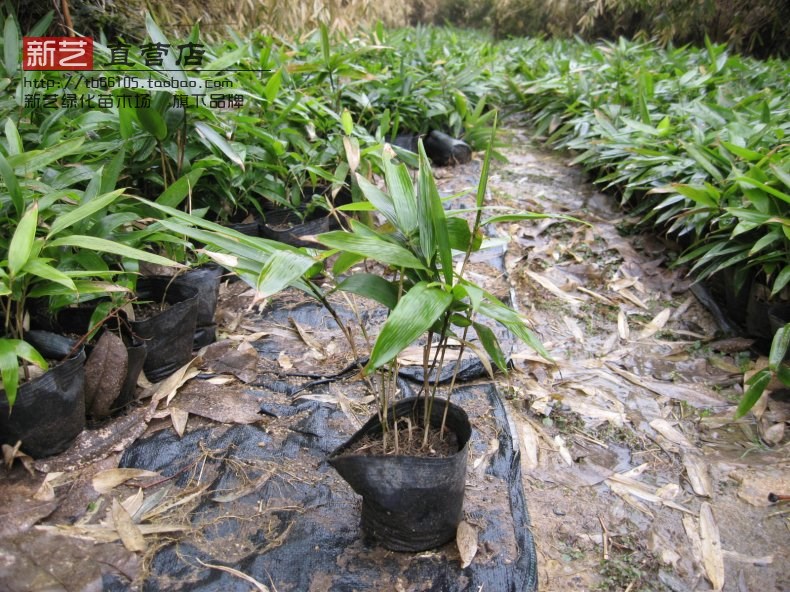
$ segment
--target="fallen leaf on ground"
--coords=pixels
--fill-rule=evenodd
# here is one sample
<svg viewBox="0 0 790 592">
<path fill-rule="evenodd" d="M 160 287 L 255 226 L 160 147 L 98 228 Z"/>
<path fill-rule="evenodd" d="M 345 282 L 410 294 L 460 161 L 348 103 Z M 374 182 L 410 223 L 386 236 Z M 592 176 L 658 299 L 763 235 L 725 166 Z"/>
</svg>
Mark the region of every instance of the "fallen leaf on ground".
<svg viewBox="0 0 790 592">
<path fill-rule="evenodd" d="M 226 572 L 246 581 L 253 585 L 258 592 L 269 592 L 269 588 L 248 575 L 238 570 L 226 566 L 206 563 L 197 558 L 196 559 L 200 564 L 210 568 Z"/>
<path fill-rule="evenodd" d="M 537 469 L 538 465 L 538 435 L 530 424 L 524 424 L 521 426 L 523 449 L 524 449 L 523 460 L 524 465 L 527 470 Z"/>
<path fill-rule="evenodd" d="M 691 453 L 685 453 L 683 456 L 683 462 L 689 482 L 695 494 L 700 496 L 711 497 L 712 493 L 712 484 L 705 461 L 699 454 Z"/>
<path fill-rule="evenodd" d="M 277 359 L 278 363 L 283 370 L 288 370 L 293 368 L 293 364 L 290 358 L 286 352 L 283 351 L 279 353 Z"/>
<path fill-rule="evenodd" d="M 665 308 L 648 323 L 640 333 L 638 339 L 642 340 L 650 338 L 662 329 L 663 329 L 670 317 L 671 309 Z"/>
<path fill-rule="evenodd" d="M 98 472 L 92 479 L 92 486 L 98 493 L 103 494 L 110 492 L 113 489 L 129 480 L 144 477 L 157 477 L 161 474 L 157 472 L 142 469 L 130 468 L 114 468 Z"/>
<path fill-rule="evenodd" d="M 134 524 L 129 514 L 123 507 L 117 499 L 113 499 L 112 509 L 111 512 L 115 528 L 124 546 L 131 552 L 141 552 L 146 550 L 147 546 L 142 533 L 136 524 Z"/>
<path fill-rule="evenodd" d="M 625 311 L 621 308 L 618 313 L 618 318 L 617 322 L 618 332 L 619 337 L 623 340 L 628 340 L 630 335 L 630 331 Z"/>
<path fill-rule="evenodd" d="M 175 407 L 170 409 L 170 416 L 173 427 L 179 437 L 183 437 L 186 427 L 188 421 L 189 413 L 188 411 Z"/>
<path fill-rule="evenodd" d="M 687 439 L 685 435 L 667 421 L 663 419 L 654 419 L 648 424 L 657 432 L 671 442 L 685 449 L 695 449 L 694 445 Z"/>
<path fill-rule="evenodd" d="M 456 542 L 461 558 L 461 569 L 464 569 L 470 565 L 477 552 L 478 548 L 477 532 L 476 528 L 467 522 L 462 520 L 457 529 Z"/>
<path fill-rule="evenodd" d="M 714 590 L 720 591 L 723 588 L 725 576 L 724 571 L 724 564 L 720 539 L 719 530 L 709 503 L 703 502 L 700 508 L 700 536 L 703 564 L 707 578 L 713 586 Z"/>
</svg>

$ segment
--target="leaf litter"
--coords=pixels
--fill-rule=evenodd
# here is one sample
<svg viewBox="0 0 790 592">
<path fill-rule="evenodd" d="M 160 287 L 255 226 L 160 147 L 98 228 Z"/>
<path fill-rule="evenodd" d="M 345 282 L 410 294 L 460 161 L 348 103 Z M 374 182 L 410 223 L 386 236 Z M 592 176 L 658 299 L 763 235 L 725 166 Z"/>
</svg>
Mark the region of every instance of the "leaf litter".
<svg viewBox="0 0 790 592">
<path fill-rule="evenodd" d="M 715 340 L 716 329 L 710 316 L 688 292 L 689 280 L 640 247 L 640 237 L 622 237 L 615 226 L 623 219 L 611 200 L 584 184 L 581 173 L 557 158 L 532 149 L 521 132 L 513 132 L 514 148 L 503 150 L 511 161 L 495 171 L 488 186 L 494 200 L 507 205 L 570 214 L 594 225 L 583 230 L 553 219 L 511 225 L 508 244 L 478 258 L 473 270 L 528 316 L 554 358 L 553 364 L 519 347 L 509 352 L 514 369 L 508 381 L 496 377 L 509 401 L 522 453 L 523 480 L 537 544 L 540 587 L 547 590 L 606 590 L 602 567 L 636 557 L 642 568 L 628 589 L 779 589 L 790 585 L 781 567 L 789 562 L 786 540 L 790 517 L 767 496 L 790 494 L 786 399 L 765 397 L 752 415 L 733 423 L 732 413 L 743 386 L 743 357 L 753 343 L 742 339 Z M 121 452 L 144 434 L 173 429 L 182 437 L 204 426 L 261 423 L 258 411 L 262 395 L 276 392 L 254 384 L 260 372 L 299 383 L 295 373 L 326 375 L 351 363 L 349 351 L 301 321 L 299 304 L 270 298 L 258 301 L 249 291 L 223 284 L 218 332 L 230 342 L 213 346 L 161 384 L 147 385 L 142 407 L 83 434 L 73 448 L 56 458 L 33 461 L 5 446 L 6 463 L 25 462 L 34 476 L 17 466 L 0 480 L 6 503 L 3 552 L 18 554 L 27 578 L 39 573 L 22 548 L 58 548 L 60 565 L 103 565 L 84 572 L 76 582 L 97 582 L 102 568 L 139 581 L 157 550 L 167 541 L 184 536 L 206 537 L 204 531 L 228 518 L 225 509 L 195 525 L 193 513 L 208 498 L 222 508 L 262 489 L 311 478 L 311 467 L 294 467 L 290 472 L 240 461 L 225 452 L 207 448 L 168 477 L 155 472 L 127 472 L 117 467 Z M 267 531 L 267 546 L 284 545 L 293 523 L 278 517 L 283 510 L 296 511 L 286 499 L 270 500 L 250 515 L 234 516 L 244 528 Z M 337 405 L 352 425 L 364 418 L 367 399 L 330 386 L 328 391 L 300 393 L 302 400 L 317 399 Z M 492 552 L 479 538 L 477 524 L 468 518 L 458 530 L 458 562 L 465 566 Z M 445 194 L 458 193 L 480 169 L 475 162 L 441 173 L 438 185 Z M 228 464 L 237 478 L 224 489 L 209 491 L 209 474 Z M 273 589 L 247 573 L 195 558 L 207 568 L 224 571 L 258 589 Z M 283 308 L 278 323 L 260 323 L 258 312 L 276 305 Z M 482 465 L 495 450 L 493 433 L 471 464 Z M 265 446 L 280 446 L 288 436 L 272 423 Z M 276 351 L 264 357 L 270 340 Z"/>
</svg>

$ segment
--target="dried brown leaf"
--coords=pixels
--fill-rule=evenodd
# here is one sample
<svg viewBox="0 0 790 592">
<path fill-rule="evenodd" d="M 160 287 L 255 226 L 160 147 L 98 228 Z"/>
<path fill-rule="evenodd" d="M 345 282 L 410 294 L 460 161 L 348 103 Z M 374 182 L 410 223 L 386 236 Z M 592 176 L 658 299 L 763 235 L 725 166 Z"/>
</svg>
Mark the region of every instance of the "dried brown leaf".
<svg viewBox="0 0 790 592">
<path fill-rule="evenodd" d="M 183 437 L 188 420 L 189 415 L 188 411 L 175 407 L 170 409 L 170 416 L 173 427 L 180 438 Z"/>
<path fill-rule="evenodd" d="M 101 471 L 94 476 L 92 482 L 92 486 L 98 493 L 103 494 L 110 492 L 113 489 L 131 479 L 146 477 L 157 477 L 160 473 L 142 469 L 128 468 L 114 468 Z"/>
<path fill-rule="evenodd" d="M 470 565 L 478 550 L 478 540 L 476 528 L 467 522 L 463 520 L 459 524 L 457 529 L 456 542 L 461 558 L 461 569 L 464 569 Z"/>
<path fill-rule="evenodd" d="M 521 427 L 523 447 L 523 455 L 522 457 L 526 470 L 536 469 L 538 466 L 538 435 L 530 424 L 523 424 Z"/>
<path fill-rule="evenodd" d="M 712 482 L 705 461 L 699 454 L 691 453 L 685 453 L 682 458 L 689 482 L 696 495 L 707 497 L 711 497 L 712 493 Z"/>
<path fill-rule="evenodd" d="M 652 319 L 639 334 L 639 339 L 641 340 L 650 338 L 662 329 L 663 329 L 670 317 L 671 313 L 671 308 L 665 308 Z"/>
<path fill-rule="evenodd" d="M 655 431 L 671 442 L 685 449 L 695 449 L 694 445 L 687 439 L 685 435 L 673 426 L 667 421 L 661 418 L 652 420 L 649 424 Z"/>
<path fill-rule="evenodd" d="M 288 370 L 293 368 L 293 364 L 290 358 L 286 352 L 281 351 L 277 358 L 278 363 L 283 370 Z"/>
<path fill-rule="evenodd" d="M 700 508 L 700 536 L 702 555 L 702 561 L 706 575 L 715 590 L 720 591 L 723 587 L 725 579 L 723 556 L 718 526 L 709 503 L 703 502 Z"/>
<path fill-rule="evenodd" d="M 630 331 L 625 311 L 621 308 L 618 313 L 618 321 L 617 319 L 618 333 L 619 337 L 623 340 L 628 340 L 630 335 Z"/>
<path fill-rule="evenodd" d="M 146 550 L 147 545 L 140 529 L 135 525 L 130 516 L 117 499 L 113 499 L 112 509 L 111 512 L 115 529 L 123 544 L 130 552 L 141 552 Z"/>
<path fill-rule="evenodd" d="M 577 303 L 582 301 L 578 298 L 570 295 L 565 292 L 549 279 L 542 275 L 531 271 L 526 271 L 527 276 L 555 296 L 569 303 Z"/>
</svg>

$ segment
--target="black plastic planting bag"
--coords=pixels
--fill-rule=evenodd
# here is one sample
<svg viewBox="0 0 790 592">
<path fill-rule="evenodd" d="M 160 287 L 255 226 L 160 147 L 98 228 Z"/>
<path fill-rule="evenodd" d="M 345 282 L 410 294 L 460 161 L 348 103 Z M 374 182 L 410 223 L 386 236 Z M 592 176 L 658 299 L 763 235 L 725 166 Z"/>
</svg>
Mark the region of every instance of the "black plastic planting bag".
<svg viewBox="0 0 790 592">
<path fill-rule="evenodd" d="M 460 592 L 483 590 L 502 592 L 530 592 L 536 589 L 537 571 L 535 548 L 522 486 L 519 453 L 504 407 L 493 384 L 457 388 L 452 400 L 465 409 L 475 429 L 466 447 L 470 458 L 463 511 L 465 520 L 476 527 L 479 551 L 470 565 L 464 568 L 453 540 L 429 553 L 394 553 L 367 541 L 360 530 L 361 500 L 325 459 L 357 430 L 339 406 L 310 401 L 295 403 L 288 417 L 262 418 L 261 425 L 222 425 L 189 429 L 181 439 L 173 430 L 162 430 L 133 444 L 125 453 L 119 466 L 150 469 L 172 479 L 146 491 L 146 496 L 166 495 L 161 504 L 190 495 L 188 518 L 190 529 L 168 535 L 171 541 L 155 552 L 142 587 L 144 592 L 164 590 L 199 592 L 249 592 L 250 584 L 234 575 L 202 564 L 224 565 L 247 574 L 273 590 L 350 592 L 390 590 Z M 248 389 L 250 393 L 273 405 L 289 405 L 288 396 L 261 389 Z M 105 579 L 105 590 L 131 590 L 131 585 L 120 578 Z M 192 494 L 199 489 L 204 492 L 196 499 Z"/>
<path fill-rule="evenodd" d="M 146 376 L 151 382 L 157 382 L 169 376 L 191 359 L 198 309 L 198 290 L 173 278 L 165 277 L 145 277 L 138 280 L 137 293 L 138 302 L 149 302 L 157 306 L 163 302 L 169 305 L 166 309 L 144 320 L 136 320 L 131 323 L 134 334 L 145 342 L 146 356 L 143 368 Z"/>
<path fill-rule="evenodd" d="M 198 290 L 197 299 L 197 310 L 196 327 L 193 344 L 193 348 L 197 349 L 210 344 L 216 340 L 216 332 L 215 313 L 218 299 L 219 283 L 224 270 L 220 267 L 210 265 L 191 270 L 178 278 L 179 282 L 193 287 Z"/>
<path fill-rule="evenodd" d="M 362 499 L 362 529 L 374 541 L 391 550 L 416 552 L 438 547 L 455 537 L 457 527 L 462 518 L 467 459 L 467 444 L 471 436 L 471 427 L 466 413 L 458 406 L 450 404 L 447 414 L 446 427 L 457 436 L 459 450 L 451 456 L 434 458 L 397 455 L 369 455 L 352 453 L 367 436 L 379 437 L 382 433 L 382 425 L 377 415 L 373 417 L 345 443 L 330 455 L 329 462 Z M 422 425 L 424 413 L 423 398 L 409 398 L 399 402 L 390 408 L 389 417 L 408 417 L 413 425 Z M 446 402 L 437 398 L 432 408 L 430 424 L 435 428 L 441 427 Z"/>
<path fill-rule="evenodd" d="M 456 139 L 442 132 L 434 130 L 429 133 L 423 140 L 425 151 L 434 164 L 440 166 L 444 166 L 454 164 L 464 164 L 470 162 L 472 155 L 472 151 L 470 146 L 461 140 Z"/>
<path fill-rule="evenodd" d="M 21 450 L 34 458 L 41 458 L 64 451 L 85 427 L 84 373 L 85 352 L 81 347 L 63 362 L 58 362 L 41 376 L 20 386 L 13 408 L 10 413 L 4 392 L 0 392 L 0 442 L 14 446 L 18 439 L 22 441 Z M 64 337 L 40 331 L 30 331 L 27 338 L 45 358 L 59 361 L 70 354 L 76 343 Z"/>
</svg>

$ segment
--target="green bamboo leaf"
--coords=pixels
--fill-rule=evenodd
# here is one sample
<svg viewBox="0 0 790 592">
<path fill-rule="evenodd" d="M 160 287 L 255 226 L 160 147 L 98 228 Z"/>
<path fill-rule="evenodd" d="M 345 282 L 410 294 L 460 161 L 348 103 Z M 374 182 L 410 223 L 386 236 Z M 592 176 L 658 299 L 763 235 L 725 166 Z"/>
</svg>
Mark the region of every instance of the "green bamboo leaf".
<svg viewBox="0 0 790 592">
<path fill-rule="evenodd" d="M 429 329 L 436 322 L 452 303 L 452 295 L 425 282 L 419 282 L 412 287 L 400 300 L 387 319 L 371 351 L 370 358 L 366 367 L 366 371 L 372 371 L 391 361 L 403 350 Z"/>
<path fill-rule="evenodd" d="M 527 326 L 524 319 L 517 313 L 500 302 L 490 294 L 486 294 L 486 299 L 480 303 L 479 310 L 480 314 L 497 321 L 511 331 L 516 337 L 529 346 L 546 359 L 551 361 L 551 356 L 537 337 Z"/>
<path fill-rule="evenodd" d="M 177 64 L 175 57 L 177 54 L 173 51 L 167 51 L 163 57 L 163 68 L 168 76 L 172 76 L 185 84 L 184 88 L 188 88 L 188 78 L 182 67 Z M 160 29 L 149 12 L 146 12 L 145 22 L 147 31 L 150 38 L 154 43 L 158 43 L 174 47 Z"/>
<path fill-rule="evenodd" d="M 348 252 L 340 252 L 335 260 L 332 270 L 334 275 L 337 276 L 344 274 L 355 265 L 365 260 L 364 256 Z M 332 251 L 334 254 L 336 251 Z"/>
<path fill-rule="evenodd" d="M 125 149 L 122 147 L 113 158 L 109 164 L 110 165 L 105 165 L 101 178 L 101 184 L 99 190 L 101 194 L 109 193 L 115 190 L 119 178 L 125 163 Z"/>
<path fill-rule="evenodd" d="M 56 218 L 53 223 L 47 236 L 52 237 L 62 230 L 71 226 L 85 219 L 115 202 L 118 197 L 124 193 L 124 189 L 119 189 L 99 196 L 69 211 L 65 214 Z"/>
<path fill-rule="evenodd" d="M 295 281 L 301 279 L 316 263 L 315 259 L 290 251 L 277 251 L 271 254 L 260 270 L 255 286 L 261 297 L 268 297 L 294 284 Z"/>
<path fill-rule="evenodd" d="M 777 166 L 774 164 L 770 164 L 769 166 L 774 173 L 782 182 L 786 187 L 790 188 L 790 173 Z"/>
<path fill-rule="evenodd" d="M 690 156 L 707 172 L 715 179 L 718 181 L 723 181 L 723 176 L 721 172 L 710 160 L 703 152 L 706 150 L 702 147 L 698 147 L 692 144 L 681 142 L 684 147 Z"/>
<path fill-rule="evenodd" d="M 772 371 L 777 372 L 779 366 L 783 361 L 790 345 L 790 323 L 789 323 L 777 330 L 772 340 L 772 343 L 769 354 L 769 367 Z"/>
<path fill-rule="evenodd" d="M 70 290 L 76 291 L 76 287 L 72 279 L 61 271 L 56 268 L 49 265 L 47 259 L 36 258 L 28 260 L 24 266 L 23 270 L 28 273 L 49 281 L 62 285 Z"/>
<path fill-rule="evenodd" d="M 501 349 L 498 339 L 490 327 L 479 323 L 473 323 L 473 326 L 486 352 L 500 370 L 503 372 L 507 372 L 507 361 Z"/>
<path fill-rule="evenodd" d="M 404 164 L 394 165 L 389 158 L 384 157 L 384 168 L 386 183 L 396 214 L 396 227 L 406 236 L 410 236 L 418 227 L 416 198 L 414 192 L 414 186 L 408 170 Z"/>
<path fill-rule="evenodd" d="M 184 199 L 195 186 L 205 170 L 200 168 L 193 170 L 179 178 L 174 182 L 164 191 L 160 195 L 156 200 L 157 203 L 171 207 L 178 207 Z"/>
<path fill-rule="evenodd" d="M 772 289 L 771 296 L 776 296 L 790 281 L 790 265 L 786 265 L 777 276 L 774 282 Z"/>
<path fill-rule="evenodd" d="M 233 148 L 226 139 L 206 123 L 202 122 L 196 122 L 195 127 L 198 132 L 206 141 L 215 146 L 225 154 L 229 159 L 240 167 L 244 172 L 244 163 L 242 158 Z"/>
<path fill-rule="evenodd" d="M 6 73 L 8 77 L 13 77 L 16 73 L 19 67 L 20 61 L 20 43 L 19 32 L 17 28 L 16 22 L 13 16 L 9 15 L 6 19 L 4 27 L 4 62 Z"/>
<path fill-rule="evenodd" d="M 672 184 L 672 188 L 680 194 L 703 206 L 713 208 L 718 207 L 718 199 L 713 195 L 710 192 L 707 188 L 676 183 Z"/>
<path fill-rule="evenodd" d="M 422 262 L 406 249 L 374 234 L 363 235 L 357 232 L 333 231 L 316 236 L 317 240 L 328 247 L 354 253 L 396 267 L 426 270 Z"/>
<path fill-rule="evenodd" d="M 2 153 L 0 153 L 0 172 L 9 194 L 17 216 L 21 216 L 24 211 L 24 201 L 18 181 L 17 177 L 13 169 Z"/>
<path fill-rule="evenodd" d="M 790 194 L 785 193 L 747 176 L 738 176 L 735 180 L 743 185 L 747 187 L 756 187 L 778 198 L 787 203 L 790 203 Z"/>
<path fill-rule="evenodd" d="M 438 252 L 439 257 L 445 282 L 451 285 L 453 277 L 452 252 L 447 227 L 446 216 L 425 149 L 420 139 L 418 146 L 420 165 L 418 173 L 418 177 L 420 200 L 426 202 L 429 217 L 426 224 L 419 223 L 421 234 L 420 239 L 422 248 L 422 231 L 424 226 L 431 226 L 431 243 L 426 245 L 430 251 L 431 255 L 422 250 L 426 260 L 430 265 L 433 252 Z"/>
<path fill-rule="evenodd" d="M 722 145 L 729 151 L 747 161 L 752 162 L 760 161 L 764 156 L 763 154 L 725 141 L 721 141 Z"/>
<path fill-rule="evenodd" d="M 343 280 L 337 287 L 340 291 L 350 292 L 375 301 L 385 306 L 390 310 L 394 309 L 398 301 L 398 289 L 396 285 L 375 274 L 360 273 L 351 276 Z"/>
<path fill-rule="evenodd" d="M 348 109 L 344 109 L 341 115 L 341 121 L 344 132 L 347 136 L 351 136 L 354 130 L 354 126 L 353 119 L 351 113 Z"/>
<path fill-rule="evenodd" d="M 10 118 L 7 118 L 5 125 L 5 133 L 8 144 L 8 151 L 9 155 L 15 155 L 24 152 L 23 143 L 16 126 Z"/>
<path fill-rule="evenodd" d="M 36 365 L 46 370 L 48 366 L 46 361 L 35 348 L 26 342 L 18 339 L 0 339 L 0 376 L 2 379 L 2 385 L 9 405 L 12 409 L 18 391 L 19 371 L 19 358 Z"/>
<path fill-rule="evenodd" d="M 38 217 L 38 204 L 34 203 L 19 222 L 9 245 L 8 260 L 9 272 L 11 276 L 17 276 L 24 266 L 28 261 L 33 253 Z"/>
<path fill-rule="evenodd" d="M 357 184 L 365 198 L 369 202 L 391 223 L 396 227 L 398 223 L 397 213 L 391 197 L 385 193 L 380 189 L 368 181 L 361 175 L 357 173 L 356 176 Z"/>
<path fill-rule="evenodd" d="M 52 22 L 54 17 L 54 11 L 50 10 L 31 28 L 27 34 L 27 36 L 33 37 L 37 37 L 44 36 Z"/>
<path fill-rule="evenodd" d="M 84 235 L 69 235 L 49 242 L 47 246 L 56 247 L 67 246 L 88 249 L 112 254 L 140 261 L 144 261 L 160 265 L 182 268 L 186 268 L 186 266 L 161 256 L 146 252 L 136 248 L 104 239 L 96 237 Z"/>
<path fill-rule="evenodd" d="M 151 107 L 136 107 L 135 112 L 137 118 L 144 130 L 161 142 L 167 137 L 168 132 L 165 120 L 161 114 L 155 109 Z"/>
<path fill-rule="evenodd" d="M 17 175 L 26 175 L 30 173 L 40 171 L 50 164 L 64 157 L 77 153 L 84 142 L 84 137 L 77 138 L 56 144 L 48 148 L 40 150 L 30 150 L 13 156 L 9 156 L 8 161 Z"/>
<path fill-rule="evenodd" d="M 281 86 L 282 78 L 282 68 L 280 68 L 272 74 L 264 87 L 263 94 L 270 104 L 274 102 Z"/>
<path fill-rule="evenodd" d="M 759 400 L 768 384 L 770 383 L 772 375 L 768 368 L 758 372 L 748 380 L 749 387 L 743 395 L 735 412 L 734 419 L 738 419 L 746 414 L 756 403 Z"/>
</svg>

